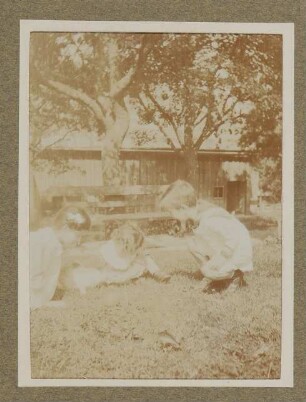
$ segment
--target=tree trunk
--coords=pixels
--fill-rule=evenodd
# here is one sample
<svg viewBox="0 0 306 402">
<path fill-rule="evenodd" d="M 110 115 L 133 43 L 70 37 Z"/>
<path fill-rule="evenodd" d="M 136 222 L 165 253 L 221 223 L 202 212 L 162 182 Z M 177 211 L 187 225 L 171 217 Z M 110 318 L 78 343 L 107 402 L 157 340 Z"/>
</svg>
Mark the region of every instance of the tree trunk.
<svg viewBox="0 0 306 402">
<path fill-rule="evenodd" d="M 101 153 L 102 167 L 102 181 L 104 186 L 117 185 L 121 185 L 121 174 L 119 160 L 120 162 L 120 151 L 124 137 L 128 129 L 129 123 L 129 119 L 128 112 L 115 101 L 112 106 L 111 116 L 106 127 L 106 131 L 102 143 Z"/>
<path fill-rule="evenodd" d="M 121 143 L 116 143 L 113 139 L 113 131 L 109 130 L 106 134 L 102 145 L 101 153 L 102 173 L 102 182 L 104 186 L 117 185 L 121 185 L 120 174 L 120 168 L 119 164 L 120 156 L 120 151 Z"/>
<path fill-rule="evenodd" d="M 184 154 L 185 180 L 192 184 L 194 188 L 198 191 L 198 170 L 199 172 L 198 159 L 197 150 L 195 146 L 194 146 L 192 129 L 189 125 L 185 128 L 184 139 Z"/>
<path fill-rule="evenodd" d="M 191 147 L 186 149 L 185 148 L 184 155 L 185 175 L 185 180 L 188 181 L 198 192 L 198 174 L 199 168 L 197 155 L 197 151 L 195 148 Z"/>
</svg>

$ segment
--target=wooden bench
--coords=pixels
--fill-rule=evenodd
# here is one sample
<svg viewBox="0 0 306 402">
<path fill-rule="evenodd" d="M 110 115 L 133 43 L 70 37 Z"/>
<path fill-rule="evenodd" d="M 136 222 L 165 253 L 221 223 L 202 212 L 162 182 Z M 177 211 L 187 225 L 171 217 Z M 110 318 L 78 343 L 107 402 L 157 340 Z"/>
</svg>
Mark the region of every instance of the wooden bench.
<svg viewBox="0 0 306 402">
<path fill-rule="evenodd" d="M 66 204 L 71 204 L 86 205 L 93 213 L 104 214 L 109 214 L 128 213 L 150 211 L 154 210 L 157 198 L 165 189 L 168 186 L 162 185 L 135 185 L 131 186 L 87 186 L 54 186 L 49 188 L 43 195 L 44 209 L 59 209 Z"/>
<path fill-rule="evenodd" d="M 135 185 L 131 186 L 125 186 L 105 187 L 101 188 L 101 192 L 103 199 L 103 201 L 97 203 L 95 206 L 96 211 L 100 214 L 119 214 L 154 211 L 156 208 L 157 197 L 164 191 L 167 186 L 149 185 Z"/>
<path fill-rule="evenodd" d="M 92 216 L 92 223 L 91 227 L 89 231 L 83 231 L 82 234 L 83 241 L 86 241 L 83 239 L 92 239 L 99 240 L 108 239 L 112 231 L 120 224 L 126 222 L 136 222 L 139 226 L 145 233 L 150 226 L 151 229 L 157 225 L 160 229 L 160 223 L 165 222 L 169 225 L 175 221 L 175 219 L 171 217 L 171 215 L 165 212 L 159 211 L 153 212 L 140 212 L 132 213 L 116 214 L 102 215 L 97 214 Z"/>
<path fill-rule="evenodd" d="M 156 205 L 157 199 L 162 192 L 167 188 L 167 185 L 134 185 L 132 186 L 111 186 L 107 187 L 103 186 L 85 187 L 78 186 L 60 187 L 52 187 L 44 194 L 45 206 L 44 210 L 57 210 L 67 203 L 80 206 L 90 211 L 92 219 L 92 226 L 91 231 L 104 233 L 106 238 L 117 223 L 128 221 L 136 221 L 141 224 L 161 221 L 171 219 L 170 214 L 157 210 Z"/>
</svg>

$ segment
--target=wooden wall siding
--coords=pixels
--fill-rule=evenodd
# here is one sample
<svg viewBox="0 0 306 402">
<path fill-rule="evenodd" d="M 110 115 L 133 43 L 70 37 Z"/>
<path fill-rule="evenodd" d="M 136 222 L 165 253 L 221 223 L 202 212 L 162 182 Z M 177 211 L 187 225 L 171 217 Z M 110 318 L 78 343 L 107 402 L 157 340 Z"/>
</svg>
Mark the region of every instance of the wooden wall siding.
<svg viewBox="0 0 306 402">
<path fill-rule="evenodd" d="M 180 160 L 170 159 L 153 160 L 147 159 L 141 159 L 139 160 L 121 160 L 119 163 L 121 175 L 120 184 L 129 186 L 138 184 L 145 185 L 156 185 L 169 184 L 178 178 L 182 178 L 183 166 Z M 34 172 L 40 193 L 44 191 L 51 186 L 98 186 L 103 185 L 101 171 L 102 165 L 100 160 L 70 160 L 72 169 L 66 172 L 57 175 L 49 174 L 46 172 Z"/>
<path fill-rule="evenodd" d="M 226 207 L 226 202 L 227 188 L 226 184 L 227 182 L 225 174 L 222 169 L 222 162 L 217 160 L 213 161 L 214 160 L 199 160 L 199 197 L 203 198 L 208 199 L 221 206 Z M 223 187 L 223 198 L 214 198 L 214 187 Z"/>
<path fill-rule="evenodd" d="M 176 154 L 152 153 L 148 155 L 140 153 L 138 155 L 130 154 L 122 155 L 121 159 L 119 163 L 121 174 L 120 185 L 131 186 L 139 184 L 142 185 L 159 185 L 168 184 L 180 178 L 184 177 L 185 166 L 182 158 Z M 85 152 L 80 159 L 72 159 L 71 162 L 76 169 L 70 170 L 67 172 L 56 176 L 40 172 L 35 172 L 38 188 L 40 193 L 52 186 L 102 186 L 102 166 L 101 159 L 95 159 L 96 155 L 90 152 Z M 199 196 L 208 199 L 221 206 L 227 208 L 227 183 L 228 179 L 222 168 L 222 162 L 225 160 L 223 156 L 205 157 L 201 154 L 198 160 L 199 164 L 198 183 Z M 235 180 L 247 181 L 246 193 L 246 213 L 248 210 L 251 196 L 250 182 L 251 178 L 247 178 L 244 174 L 244 177 L 235 178 Z M 223 187 L 223 198 L 214 198 L 214 186 Z M 129 159 L 134 155 L 135 159 Z M 73 156 L 82 156 L 78 154 Z"/>
<path fill-rule="evenodd" d="M 150 184 L 148 185 L 168 184 L 179 178 L 183 178 L 184 166 L 181 159 L 172 159 L 150 160 L 146 159 L 134 160 L 120 160 L 121 181 L 121 185 Z M 59 175 L 53 175 L 43 172 L 35 172 L 37 178 L 39 189 L 43 191 L 51 185 L 89 186 L 102 185 L 101 168 L 102 168 L 101 161 L 97 160 L 71 160 L 72 169 Z M 222 171 L 221 161 L 215 160 L 199 160 L 199 192 L 204 196 L 213 197 L 213 186 L 222 185 L 226 182 L 225 177 Z"/>
<path fill-rule="evenodd" d="M 121 185 L 125 185 L 128 186 L 132 185 L 139 184 L 139 168 L 140 164 L 139 161 L 135 160 L 123 160 L 125 161 L 121 161 L 120 165 L 121 179 Z"/>
<path fill-rule="evenodd" d="M 48 149 L 50 150 L 46 150 L 41 153 L 41 158 L 44 159 L 51 159 L 51 161 L 54 157 L 54 153 L 58 157 L 67 158 L 77 160 L 100 160 L 101 162 L 101 151 L 97 150 L 82 150 L 64 149 L 60 149 L 54 150 Z"/>
<path fill-rule="evenodd" d="M 180 160 L 170 159 L 163 159 L 159 160 L 145 159 L 143 158 L 138 161 L 133 161 L 136 170 L 138 170 L 138 180 L 136 184 L 147 185 L 145 184 L 153 185 L 157 185 L 168 184 L 180 177 L 182 177 L 182 165 Z M 131 162 L 132 161 L 124 160 L 123 171 L 128 169 L 128 167 Z M 133 176 L 137 177 L 136 172 Z"/>
</svg>

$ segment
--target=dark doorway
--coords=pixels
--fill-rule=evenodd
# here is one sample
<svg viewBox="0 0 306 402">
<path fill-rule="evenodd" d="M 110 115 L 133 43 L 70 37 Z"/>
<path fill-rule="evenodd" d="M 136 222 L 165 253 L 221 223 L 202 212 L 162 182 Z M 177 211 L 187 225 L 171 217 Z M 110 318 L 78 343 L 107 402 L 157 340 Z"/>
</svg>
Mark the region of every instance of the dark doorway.
<svg viewBox="0 0 306 402">
<path fill-rule="evenodd" d="M 230 181 L 228 182 L 227 183 L 227 210 L 232 213 L 232 212 L 240 214 L 245 214 L 246 212 L 246 181 Z"/>
</svg>

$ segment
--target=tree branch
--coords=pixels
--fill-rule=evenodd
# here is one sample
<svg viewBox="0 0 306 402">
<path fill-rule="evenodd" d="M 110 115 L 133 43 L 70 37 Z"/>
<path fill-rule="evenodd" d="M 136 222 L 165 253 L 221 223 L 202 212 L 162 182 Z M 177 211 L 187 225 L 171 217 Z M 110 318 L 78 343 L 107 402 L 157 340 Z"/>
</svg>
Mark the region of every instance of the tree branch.
<svg viewBox="0 0 306 402">
<path fill-rule="evenodd" d="M 72 129 L 68 131 L 63 135 L 63 136 L 56 140 L 52 143 L 47 145 L 45 148 L 38 150 L 37 149 L 38 144 L 34 144 L 34 146 L 30 146 L 31 150 L 36 154 L 34 156 L 33 154 L 32 160 L 36 160 L 39 155 L 45 151 L 51 148 L 56 144 L 64 140 L 71 132 L 76 131 Z M 49 133 L 50 134 L 51 134 L 56 131 L 55 129 L 53 132 Z M 39 143 L 40 145 L 41 141 L 41 139 Z"/>
<path fill-rule="evenodd" d="M 132 82 L 132 78 L 133 78 L 136 72 L 136 68 L 134 67 L 132 67 L 127 73 L 127 74 L 120 79 L 120 80 L 113 84 L 109 94 L 110 97 L 115 98 L 119 96 L 130 84 Z"/>
<path fill-rule="evenodd" d="M 74 131 L 76 130 L 73 129 L 71 129 L 65 133 L 62 137 L 56 140 L 52 143 L 47 145 L 43 150 L 44 151 L 51 148 L 56 144 L 64 140 L 68 135 Z"/>
<path fill-rule="evenodd" d="M 147 42 L 146 35 L 144 35 L 142 39 L 142 41 L 138 54 L 136 58 L 136 64 L 132 67 L 129 70 L 120 80 L 116 82 L 112 82 L 111 91 L 110 89 L 109 95 L 110 97 L 115 98 L 119 96 L 132 82 L 133 79 L 137 72 L 140 68 L 141 65 L 145 60 L 150 52 L 151 52 L 152 48 L 145 50 L 145 47 Z"/>
<path fill-rule="evenodd" d="M 207 112 L 203 115 L 204 116 L 200 118 L 201 114 L 203 110 L 204 106 L 201 109 L 200 113 L 198 115 L 195 120 L 193 124 L 193 127 L 195 127 L 202 123 L 205 119 L 206 118 L 208 113 Z"/>
<path fill-rule="evenodd" d="M 47 84 L 52 88 L 65 95 L 69 97 L 79 101 L 86 105 L 95 115 L 97 119 L 105 123 L 105 117 L 100 106 L 96 101 L 86 94 L 80 90 L 78 90 L 60 82 L 51 80 L 46 80 Z"/>
<path fill-rule="evenodd" d="M 182 147 L 182 144 L 179 137 L 177 133 L 178 128 L 174 121 L 173 117 L 167 112 L 164 110 L 162 106 L 161 106 L 150 92 L 147 86 L 146 87 L 146 91 L 143 93 L 145 94 L 147 98 L 149 98 L 157 110 L 161 115 L 163 119 L 169 123 L 173 129 L 174 132 L 181 147 Z"/>
<path fill-rule="evenodd" d="M 230 98 L 231 96 L 232 98 L 231 92 L 226 98 L 224 101 L 222 108 L 222 113 L 225 113 L 225 108 L 227 103 Z"/>
<path fill-rule="evenodd" d="M 196 142 L 195 144 L 195 148 L 198 150 L 199 150 L 205 139 L 206 139 L 222 126 L 222 125 L 228 121 L 228 119 L 224 118 L 223 119 L 214 125 L 210 130 L 206 131 L 203 130 L 200 136 Z M 233 123 L 242 117 L 244 116 L 240 114 L 231 118 L 231 123 Z"/>
<path fill-rule="evenodd" d="M 169 135 L 164 129 L 158 120 L 155 116 L 155 112 L 153 115 L 153 116 L 155 124 L 159 127 L 160 131 L 164 134 L 165 138 L 169 141 L 167 141 L 169 145 L 170 145 L 172 149 L 176 149 L 176 148 L 171 137 Z M 141 96 L 138 96 L 139 101 L 142 106 L 144 109 L 144 110 L 148 111 L 150 110 L 146 104 L 145 106 L 145 104 L 141 98 Z"/>
<path fill-rule="evenodd" d="M 47 101 L 43 101 L 45 102 L 42 102 L 40 106 L 34 111 L 37 113 L 39 113 L 42 108 L 49 102 Z M 34 108 L 35 110 L 35 107 Z"/>
<path fill-rule="evenodd" d="M 38 137 L 37 141 L 33 141 L 32 144 L 34 147 L 38 147 L 41 143 L 42 137 L 41 135 L 39 136 Z M 51 128 L 53 125 L 54 127 L 54 122 L 52 121 L 51 123 L 46 126 L 43 130 L 45 132 Z M 31 133 L 32 134 L 35 129 L 34 128 L 32 129 L 32 128 L 30 129 Z"/>
<path fill-rule="evenodd" d="M 115 65 L 116 57 L 116 53 L 118 50 L 116 43 L 114 39 L 109 39 L 108 46 L 107 44 L 108 49 L 107 56 L 108 56 L 109 76 L 109 85 L 110 91 L 108 92 L 111 92 L 116 83 Z"/>
</svg>

